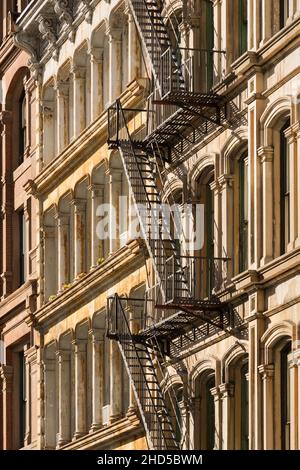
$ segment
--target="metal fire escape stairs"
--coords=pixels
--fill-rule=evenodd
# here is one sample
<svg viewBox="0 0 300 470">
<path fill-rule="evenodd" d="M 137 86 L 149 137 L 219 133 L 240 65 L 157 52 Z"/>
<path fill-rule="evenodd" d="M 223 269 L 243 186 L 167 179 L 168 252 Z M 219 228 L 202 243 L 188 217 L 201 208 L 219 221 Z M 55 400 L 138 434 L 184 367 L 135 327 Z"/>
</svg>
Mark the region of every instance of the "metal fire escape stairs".
<svg viewBox="0 0 300 470">
<path fill-rule="evenodd" d="M 152 66 L 152 71 L 154 78 L 154 90 L 151 97 L 152 105 L 163 105 L 173 108 L 169 116 L 153 126 L 145 140 L 144 145 L 159 144 L 162 148 L 169 147 L 169 156 L 164 158 L 170 162 L 178 157 L 182 151 L 186 150 L 187 145 L 195 143 L 196 139 L 208 133 L 212 126 L 221 126 L 226 118 L 227 108 L 221 97 L 210 88 L 206 79 L 204 88 L 200 88 L 189 80 L 189 65 L 197 58 L 197 54 L 201 56 L 201 67 L 213 62 L 214 53 L 220 57 L 224 51 L 211 51 L 174 48 L 171 43 L 168 31 L 161 12 L 163 2 L 158 0 L 128 0 L 146 54 Z M 191 53 L 190 59 L 186 63 L 184 55 Z"/>
<path fill-rule="evenodd" d="M 153 265 L 159 292 L 159 300 L 155 303 L 161 317 L 150 325 L 145 311 L 145 321 L 138 331 L 134 331 L 121 298 L 116 295 L 108 300 L 108 337 L 118 341 L 119 348 L 129 375 L 149 445 L 150 449 L 178 449 L 180 445 L 175 430 L 178 425 L 176 406 L 176 397 L 174 391 L 168 392 L 168 406 L 160 382 L 165 375 L 167 368 L 159 375 L 157 368 L 162 368 L 163 360 L 162 345 L 181 335 L 185 335 L 192 327 L 207 322 L 223 331 L 230 326 L 230 309 L 216 298 L 200 299 L 193 297 L 189 274 L 168 223 L 168 214 L 165 213 L 159 183 L 159 171 L 157 163 L 157 149 L 153 137 L 145 143 L 135 138 L 130 126 L 130 110 L 124 110 L 119 100 L 108 110 L 109 128 L 108 146 L 119 150 L 139 221 L 141 231 Z M 176 95 L 166 91 L 163 75 L 161 71 L 161 59 L 164 53 L 171 50 L 171 45 L 157 0 L 129 0 L 135 20 L 153 67 L 153 73 L 160 88 L 161 100 L 171 102 L 182 101 L 193 108 L 192 99 L 185 91 L 185 83 L 175 53 L 171 52 L 169 59 L 171 74 L 169 78 L 176 84 Z M 214 99 L 210 95 L 206 101 Z M 182 114 L 186 116 L 186 108 Z"/>
</svg>

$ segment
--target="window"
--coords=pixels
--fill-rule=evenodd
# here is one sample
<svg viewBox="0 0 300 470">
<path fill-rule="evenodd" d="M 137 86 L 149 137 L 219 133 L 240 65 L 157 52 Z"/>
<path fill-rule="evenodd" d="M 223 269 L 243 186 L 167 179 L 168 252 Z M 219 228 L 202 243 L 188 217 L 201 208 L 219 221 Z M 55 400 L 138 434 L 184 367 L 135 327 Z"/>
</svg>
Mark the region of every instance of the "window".
<svg viewBox="0 0 300 470">
<path fill-rule="evenodd" d="M 18 213 L 19 223 L 19 286 L 20 286 L 25 283 L 26 274 L 25 276 L 26 268 L 26 255 L 25 257 L 26 251 L 26 223 L 25 218 L 24 211 L 23 209 Z"/>
<path fill-rule="evenodd" d="M 247 154 L 241 157 L 239 161 L 239 272 L 242 272 L 246 270 L 248 266 L 248 158 Z"/>
<path fill-rule="evenodd" d="M 240 376 L 241 384 L 241 450 L 249 450 L 249 419 L 248 415 L 249 411 L 249 401 L 248 382 L 247 378 L 248 370 L 248 362 L 241 367 L 241 378 Z"/>
<path fill-rule="evenodd" d="M 24 154 L 26 147 L 26 99 L 25 92 L 23 89 L 19 102 L 19 164 L 21 164 L 24 160 Z"/>
<path fill-rule="evenodd" d="M 290 119 L 288 119 L 284 126 L 281 128 L 280 135 L 280 254 L 284 254 L 287 250 L 287 247 L 290 240 L 290 160 L 288 144 L 287 140 L 285 136 L 285 132 L 290 126 Z"/>
<path fill-rule="evenodd" d="M 291 342 L 288 342 L 285 347 L 281 350 L 280 357 L 280 365 L 281 373 L 280 377 L 281 395 L 281 450 L 290 450 L 290 423 L 291 419 L 290 410 L 290 380 L 289 365 L 288 361 L 291 350 Z"/>
<path fill-rule="evenodd" d="M 215 446 L 215 413 L 214 398 L 211 393 L 211 389 L 215 387 L 215 380 L 212 376 L 206 383 L 206 406 L 207 412 L 206 427 L 206 431 L 207 441 L 206 450 L 213 450 Z"/>
<path fill-rule="evenodd" d="M 19 363 L 19 417 L 20 443 L 20 447 L 24 446 L 25 435 L 26 429 L 26 366 L 24 352 L 22 351 L 18 353 Z"/>
<path fill-rule="evenodd" d="M 247 51 L 247 31 L 248 27 L 247 16 L 247 0 L 239 0 L 239 9 L 238 13 L 239 17 L 238 19 L 239 31 L 239 55 L 241 55 L 245 52 Z"/>
<path fill-rule="evenodd" d="M 205 198 L 206 202 L 205 207 L 205 216 L 206 238 L 206 256 L 208 260 L 207 279 L 207 295 L 210 295 L 215 285 L 215 276 L 213 259 L 214 255 L 214 197 L 210 185 L 213 181 L 213 178 L 211 178 L 206 185 L 206 194 Z"/>
<path fill-rule="evenodd" d="M 279 14 L 280 16 L 279 21 L 280 27 L 281 29 L 285 27 L 288 17 L 289 19 L 290 13 L 290 0 L 280 0 L 280 10 Z"/>
<path fill-rule="evenodd" d="M 210 90 L 213 85 L 213 75 L 214 57 L 212 52 L 211 52 L 214 48 L 214 11 L 213 2 L 207 0 L 206 13 L 206 48 L 208 52 L 207 63 L 207 89 Z"/>
</svg>

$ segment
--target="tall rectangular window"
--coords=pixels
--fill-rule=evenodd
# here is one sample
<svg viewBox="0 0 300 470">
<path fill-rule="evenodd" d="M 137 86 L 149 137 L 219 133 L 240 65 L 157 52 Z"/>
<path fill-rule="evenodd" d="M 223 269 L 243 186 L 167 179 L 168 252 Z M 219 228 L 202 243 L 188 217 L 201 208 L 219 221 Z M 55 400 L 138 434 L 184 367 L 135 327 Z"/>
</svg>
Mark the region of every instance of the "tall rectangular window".
<svg viewBox="0 0 300 470">
<path fill-rule="evenodd" d="M 241 158 L 239 162 L 239 271 L 242 272 L 246 270 L 248 266 L 248 162 L 248 156 L 244 154 Z"/>
<path fill-rule="evenodd" d="M 239 18 L 239 55 L 241 55 L 245 52 L 247 51 L 247 40 L 248 30 L 247 9 L 247 0 L 239 0 L 239 12 L 238 10 Z"/>
<path fill-rule="evenodd" d="M 285 132 L 290 126 L 290 121 L 289 119 L 282 128 L 280 132 L 280 254 L 284 254 L 287 250 L 288 243 L 290 242 L 290 160 L 289 149 L 287 140 L 285 136 Z"/>
<path fill-rule="evenodd" d="M 280 0 L 280 21 L 279 21 L 281 29 L 285 27 L 288 17 L 289 19 L 290 13 L 290 0 Z"/>
<path fill-rule="evenodd" d="M 24 210 L 20 210 L 18 214 L 19 220 L 19 285 L 21 286 L 26 280 L 26 228 L 26 224 Z"/>
<path fill-rule="evenodd" d="M 22 351 L 18 353 L 19 357 L 19 427 L 20 443 L 20 447 L 24 446 L 25 435 L 26 429 L 26 366 L 24 352 Z"/>
</svg>

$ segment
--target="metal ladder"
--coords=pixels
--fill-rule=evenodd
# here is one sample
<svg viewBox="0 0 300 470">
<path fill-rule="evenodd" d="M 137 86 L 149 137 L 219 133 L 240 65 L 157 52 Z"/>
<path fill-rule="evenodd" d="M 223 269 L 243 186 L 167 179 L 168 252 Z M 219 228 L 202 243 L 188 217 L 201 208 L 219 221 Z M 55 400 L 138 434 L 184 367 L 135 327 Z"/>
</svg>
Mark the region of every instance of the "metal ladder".
<svg viewBox="0 0 300 470">
<path fill-rule="evenodd" d="M 168 302 L 178 298 L 184 298 L 190 296 L 189 286 L 180 261 L 180 254 L 169 228 L 168 221 L 163 209 L 161 196 L 156 179 L 156 165 L 151 159 L 149 155 L 132 140 L 120 101 L 118 101 L 113 105 L 114 115 L 110 109 L 110 121 L 115 119 L 117 130 L 117 134 L 118 146 L 127 178 L 133 197 L 143 236 L 150 255 L 160 288 L 163 302 Z M 168 275 L 166 271 L 167 264 L 169 259 L 174 260 L 173 279 L 172 299 L 168 288 Z"/>
<path fill-rule="evenodd" d="M 131 384 L 144 426 L 148 443 L 150 449 L 157 450 L 179 450 L 179 445 L 176 439 L 172 419 L 165 403 L 165 398 L 158 379 L 156 370 L 147 344 L 139 341 L 132 334 L 127 317 L 119 297 L 116 294 L 113 298 L 109 299 L 108 311 L 109 315 L 108 333 L 108 337 L 118 341 L 119 348 L 127 371 L 130 378 Z"/>
<path fill-rule="evenodd" d="M 152 66 L 153 74 L 161 92 L 161 97 L 163 97 L 167 88 L 163 77 L 167 75 L 162 71 L 162 57 L 166 50 L 170 48 L 171 54 L 168 63 L 168 67 L 167 74 L 178 88 L 185 89 L 185 81 L 179 64 L 179 60 L 175 51 L 173 50 L 167 29 L 161 14 L 161 9 L 157 0 L 129 0 L 129 4 L 131 8 L 133 15 L 147 54 Z"/>
</svg>

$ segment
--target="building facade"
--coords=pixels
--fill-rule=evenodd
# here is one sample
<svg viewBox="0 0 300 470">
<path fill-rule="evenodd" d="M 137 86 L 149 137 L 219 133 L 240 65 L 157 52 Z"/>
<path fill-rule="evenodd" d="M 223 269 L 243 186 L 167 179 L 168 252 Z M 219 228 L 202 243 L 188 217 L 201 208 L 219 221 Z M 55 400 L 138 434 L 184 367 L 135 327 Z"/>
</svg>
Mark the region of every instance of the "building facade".
<svg viewBox="0 0 300 470">
<path fill-rule="evenodd" d="M 300 298 L 300 90 L 299 43 L 300 1 L 208 0 L 180 1 L 58 0 L 2 1 L 0 64 L 2 86 L 1 131 L 1 284 L 0 325 L 2 352 L 0 371 L 0 448 L 5 449 L 240 449 L 300 449 Z M 165 212 L 154 212 L 163 203 L 180 208 L 179 219 L 172 216 L 170 226 L 165 228 Z M 196 210 L 201 203 L 204 225 L 197 226 Z M 132 236 L 133 219 L 143 236 Z M 187 240 L 191 227 L 197 229 L 193 240 Z M 188 218 L 183 213 L 188 204 L 193 210 Z M 149 226 L 157 230 L 156 237 L 148 231 Z"/>
</svg>

